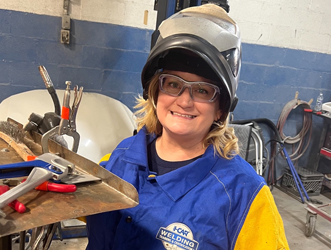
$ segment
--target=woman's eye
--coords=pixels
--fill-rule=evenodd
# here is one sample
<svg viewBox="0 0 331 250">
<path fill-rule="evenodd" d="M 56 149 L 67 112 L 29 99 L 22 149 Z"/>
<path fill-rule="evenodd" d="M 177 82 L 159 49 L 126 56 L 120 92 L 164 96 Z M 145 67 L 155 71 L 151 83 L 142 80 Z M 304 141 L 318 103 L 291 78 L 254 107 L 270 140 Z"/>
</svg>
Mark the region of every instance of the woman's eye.
<svg viewBox="0 0 331 250">
<path fill-rule="evenodd" d="M 172 88 L 179 88 L 179 84 L 176 82 L 169 82 L 168 85 Z"/>
<path fill-rule="evenodd" d="M 206 89 L 200 88 L 196 90 L 198 92 L 196 93 L 203 94 L 208 94 L 208 91 Z"/>
</svg>

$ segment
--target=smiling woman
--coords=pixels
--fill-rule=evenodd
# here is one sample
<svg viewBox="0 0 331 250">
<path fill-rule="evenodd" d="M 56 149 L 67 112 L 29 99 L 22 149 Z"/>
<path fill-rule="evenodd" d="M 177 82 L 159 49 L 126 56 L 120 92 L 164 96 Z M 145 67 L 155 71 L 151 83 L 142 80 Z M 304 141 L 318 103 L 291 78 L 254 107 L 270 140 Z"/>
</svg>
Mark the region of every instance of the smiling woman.
<svg viewBox="0 0 331 250">
<path fill-rule="evenodd" d="M 163 22 L 159 27 L 160 35 L 148 58 L 142 73 L 142 84 L 144 91 L 144 96 L 137 99 L 136 113 L 138 132 L 135 136 L 123 140 L 113 152 L 109 160 L 100 164 L 107 169 L 133 185 L 138 190 L 140 203 L 135 208 L 94 215 L 87 218 L 88 238 L 87 250 L 112 249 L 145 249 L 209 249 L 252 249 L 256 250 L 269 249 L 289 249 L 285 235 L 282 220 L 278 212 L 271 194 L 263 178 L 257 175 L 254 169 L 237 154 L 238 150 L 237 139 L 232 129 L 227 126 L 228 113 L 233 111 L 237 102 L 236 92 L 238 84 L 241 59 L 241 46 L 238 27 L 222 8 L 212 4 L 206 5 L 184 9 Z"/>
<path fill-rule="evenodd" d="M 204 139 L 210 130 L 213 123 L 220 119 L 222 112 L 217 101 L 219 89 L 216 85 L 214 89 L 212 84 L 204 82 L 208 80 L 200 76 L 191 73 L 179 71 L 167 71 L 167 76 L 171 75 L 182 81 L 185 79 L 190 82 L 189 86 L 191 89 L 182 87 L 179 91 L 176 96 L 171 95 L 167 92 L 163 91 L 159 91 L 156 106 L 156 115 L 162 127 L 162 134 L 156 140 L 156 149 L 160 157 L 172 161 L 179 161 L 188 160 L 203 154 L 205 150 Z M 210 85 L 209 88 L 211 94 L 204 94 L 204 99 L 202 99 L 200 92 L 192 94 L 192 89 L 193 84 L 200 84 L 200 89 L 202 88 L 201 83 Z M 162 73 L 159 79 L 164 80 Z"/>
</svg>

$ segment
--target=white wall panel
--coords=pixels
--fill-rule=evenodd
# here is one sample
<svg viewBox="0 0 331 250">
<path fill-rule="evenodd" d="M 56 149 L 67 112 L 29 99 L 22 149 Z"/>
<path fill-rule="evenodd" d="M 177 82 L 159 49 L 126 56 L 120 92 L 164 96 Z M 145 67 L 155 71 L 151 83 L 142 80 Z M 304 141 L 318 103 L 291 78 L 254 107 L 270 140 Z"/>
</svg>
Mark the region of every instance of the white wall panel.
<svg viewBox="0 0 331 250">
<path fill-rule="evenodd" d="M 331 0 L 281 0 L 277 1 L 271 0 L 253 0 L 248 2 L 244 2 L 239 0 L 229 0 L 230 8 L 230 14 L 233 19 L 237 21 L 241 30 L 242 38 L 243 42 L 297 49 L 307 50 L 311 51 L 331 54 Z"/>
<path fill-rule="evenodd" d="M 273 46 L 283 47 L 283 44 L 287 44 L 289 47 L 294 46 L 298 43 L 299 39 L 297 33 L 293 27 L 285 26 L 272 26 L 269 38 L 269 44 L 267 45 L 271 45 L 270 42 L 271 40 Z"/>
<path fill-rule="evenodd" d="M 73 19 L 107 23 L 150 29 L 155 29 L 156 19 L 156 13 L 154 10 L 154 0 L 108 0 L 70 0 L 69 14 Z M 45 15 L 60 16 L 63 14 L 63 0 L 12 0 L 8 1 L 0 1 L 0 9 L 12 10 Z M 148 17 L 147 24 L 144 24 L 144 14 L 147 9 L 148 13 Z"/>
</svg>

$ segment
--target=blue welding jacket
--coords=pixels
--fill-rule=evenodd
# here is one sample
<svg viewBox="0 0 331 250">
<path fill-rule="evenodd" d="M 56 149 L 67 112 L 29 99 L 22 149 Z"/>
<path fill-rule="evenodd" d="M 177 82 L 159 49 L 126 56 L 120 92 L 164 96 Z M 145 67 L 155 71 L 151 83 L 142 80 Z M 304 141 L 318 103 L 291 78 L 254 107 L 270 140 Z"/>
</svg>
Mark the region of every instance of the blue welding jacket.
<svg viewBox="0 0 331 250">
<path fill-rule="evenodd" d="M 121 142 L 113 152 L 109 160 L 100 164 L 105 168 L 136 187 L 139 194 L 139 205 L 133 208 L 87 216 L 88 245 L 86 250 L 126 250 L 139 249 L 143 250 L 174 249 L 204 249 L 212 250 L 229 249 L 235 249 L 236 242 L 252 203 L 259 192 L 265 185 L 264 179 L 256 174 L 255 170 L 239 156 L 227 160 L 215 154 L 212 145 L 208 147 L 203 156 L 192 163 L 173 171 L 160 176 L 148 170 L 147 146 L 155 137 L 148 134 L 143 128 L 138 134 Z"/>
</svg>

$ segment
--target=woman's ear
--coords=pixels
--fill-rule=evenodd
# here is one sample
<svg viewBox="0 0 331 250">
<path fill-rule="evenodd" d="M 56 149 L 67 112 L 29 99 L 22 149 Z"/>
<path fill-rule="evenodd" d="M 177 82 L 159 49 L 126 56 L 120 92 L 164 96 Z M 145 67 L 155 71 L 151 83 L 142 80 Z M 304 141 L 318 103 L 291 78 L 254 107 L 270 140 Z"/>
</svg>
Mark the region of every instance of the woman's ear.
<svg viewBox="0 0 331 250">
<path fill-rule="evenodd" d="M 216 112 L 214 121 L 219 121 L 221 118 L 223 112 L 222 112 L 219 108 Z"/>
</svg>

